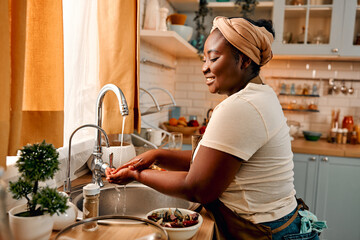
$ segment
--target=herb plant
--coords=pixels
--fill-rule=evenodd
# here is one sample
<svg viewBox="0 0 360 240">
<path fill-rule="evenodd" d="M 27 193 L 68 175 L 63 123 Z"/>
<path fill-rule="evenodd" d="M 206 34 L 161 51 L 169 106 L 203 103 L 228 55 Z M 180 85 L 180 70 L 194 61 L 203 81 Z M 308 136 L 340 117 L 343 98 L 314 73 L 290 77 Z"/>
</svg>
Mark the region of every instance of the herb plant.
<svg viewBox="0 0 360 240">
<path fill-rule="evenodd" d="M 58 153 L 52 144 L 47 144 L 44 139 L 43 143 L 24 146 L 20 151 L 20 156 L 16 163 L 20 176 L 17 182 L 9 182 L 10 191 L 12 192 L 13 198 L 18 200 L 24 198 L 27 200 L 27 211 L 17 214 L 18 216 L 29 217 L 42 215 L 48 213 L 51 215 L 55 214 L 64 213 L 68 207 L 67 204 L 67 197 L 62 195 L 54 188 L 39 186 L 39 182 L 43 182 L 54 177 L 55 172 L 59 169 Z"/>
</svg>

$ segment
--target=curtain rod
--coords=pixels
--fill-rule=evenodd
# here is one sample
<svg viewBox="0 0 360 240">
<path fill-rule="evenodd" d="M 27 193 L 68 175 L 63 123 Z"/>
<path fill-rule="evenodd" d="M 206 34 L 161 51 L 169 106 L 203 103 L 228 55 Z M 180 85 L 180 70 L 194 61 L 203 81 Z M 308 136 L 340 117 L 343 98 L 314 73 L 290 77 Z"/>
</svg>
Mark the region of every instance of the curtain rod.
<svg viewBox="0 0 360 240">
<path fill-rule="evenodd" d="M 166 65 L 156 62 L 149 60 L 145 58 L 142 58 L 140 61 L 140 63 L 155 65 L 160 67 L 172 70 L 175 70 L 176 68 Z"/>
</svg>

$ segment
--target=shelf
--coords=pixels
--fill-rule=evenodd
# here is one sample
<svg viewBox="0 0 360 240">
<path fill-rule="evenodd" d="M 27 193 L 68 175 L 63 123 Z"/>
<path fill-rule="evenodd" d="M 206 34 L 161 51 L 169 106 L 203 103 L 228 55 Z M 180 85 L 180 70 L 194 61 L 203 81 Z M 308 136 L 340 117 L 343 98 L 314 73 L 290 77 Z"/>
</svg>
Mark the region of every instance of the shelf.
<svg viewBox="0 0 360 240">
<path fill-rule="evenodd" d="M 319 110 L 315 110 L 305 109 L 288 109 L 284 108 L 281 110 L 287 111 L 302 112 L 321 112 Z"/>
<path fill-rule="evenodd" d="M 237 7 L 234 2 L 209 2 L 208 4 L 208 8 L 210 8 L 214 11 L 228 12 L 236 10 Z M 256 6 L 255 11 L 260 9 L 264 9 L 268 8 L 269 10 L 272 9 L 273 5 L 273 2 L 271 1 L 259 1 L 259 2 Z"/>
<path fill-rule="evenodd" d="M 182 12 L 193 12 L 198 10 L 199 6 L 199 0 L 168 0 L 170 3 L 177 11 Z M 208 8 L 210 8 L 214 11 L 228 12 L 233 11 L 235 10 L 235 6 L 234 2 L 208 2 Z M 259 1 L 259 3 L 256 7 L 256 9 L 263 8 L 272 8 L 273 6 L 273 1 Z"/>
<path fill-rule="evenodd" d="M 278 95 L 287 96 L 292 96 L 307 97 L 320 97 L 320 95 L 316 95 L 310 94 L 306 95 L 302 94 L 291 94 L 281 93 Z"/>
<path fill-rule="evenodd" d="M 149 43 L 157 48 L 165 51 L 176 57 L 197 57 L 197 49 L 196 49 L 181 37 L 177 33 L 173 31 L 164 31 L 144 30 L 140 30 L 140 40 Z"/>
<path fill-rule="evenodd" d="M 199 5 L 199 0 L 168 0 L 169 3 L 179 12 L 192 12 L 198 9 Z"/>
</svg>

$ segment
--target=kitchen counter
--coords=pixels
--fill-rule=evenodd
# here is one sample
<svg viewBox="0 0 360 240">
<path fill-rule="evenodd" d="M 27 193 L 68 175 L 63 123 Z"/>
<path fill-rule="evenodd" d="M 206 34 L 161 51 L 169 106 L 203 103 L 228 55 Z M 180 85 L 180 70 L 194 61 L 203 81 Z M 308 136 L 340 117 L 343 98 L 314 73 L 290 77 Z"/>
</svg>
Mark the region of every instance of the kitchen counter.
<svg viewBox="0 0 360 240">
<path fill-rule="evenodd" d="M 308 141 L 303 138 L 299 138 L 292 141 L 292 151 L 295 153 L 313 154 L 320 155 L 325 155 L 343 157 L 349 157 L 360 158 L 360 144 L 355 145 L 347 144 L 337 144 L 329 143 L 325 140 L 321 139 L 317 141 Z"/>
<path fill-rule="evenodd" d="M 196 234 L 191 240 L 208 240 L 212 239 L 214 228 L 214 223 L 204 208 L 203 208 L 200 213 L 203 218 L 203 223 L 199 230 Z M 72 181 L 72 187 L 83 184 L 90 183 L 91 179 L 91 175 L 87 174 Z M 54 230 L 50 238 L 50 240 L 54 240 L 56 236 L 59 232 Z M 60 186 L 57 190 L 61 191 L 64 189 Z"/>
</svg>

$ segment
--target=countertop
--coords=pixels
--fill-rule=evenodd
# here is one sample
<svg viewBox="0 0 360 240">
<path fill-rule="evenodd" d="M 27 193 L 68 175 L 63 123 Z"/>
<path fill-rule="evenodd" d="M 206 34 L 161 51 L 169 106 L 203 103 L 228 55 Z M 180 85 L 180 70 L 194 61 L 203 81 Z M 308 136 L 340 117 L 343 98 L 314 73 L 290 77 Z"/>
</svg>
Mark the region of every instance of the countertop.
<svg viewBox="0 0 360 240">
<path fill-rule="evenodd" d="M 341 144 L 329 143 L 325 140 L 321 139 L 317 141 L 308 141 L 303 138 L 299 138 L 292 141 L 292 151 L 295 153 L 313 154 L 322 155 L 334 156 L 343 157 L 347 157 L 360 158 L 360 144 L 355 145 L 347 144 Z"/>
<path fill-rule="evenodd" d="M 317 141 L 308 141 L 303 138 L 297 138 L 292 141 L 292 151 L 295 153 L 299 153 L 312 154 L 323 155 L 343 157 L 349 157 L 360 158 L 360 144 L 353 145 L 351 144 L 344 144 L 328 143 L 325 139 L 321 139 Z M 189 149 L 191 149 L 191 137 L 184 137 L 183 144 L 187 146 L 190 144 Z"/>
<path fill-rule="evenodd" d="M 204 208 L 203 208 L 200 213 L 203 218 L 203 223 L 199 230 L 196 234 L 191 240 L 211 240 L 213 235 L 214 227 L 214 223 Z M 72 187 L 82 184 L 90 183 L 91 181 L 91 174 L 87 174 L 83 176 L 76 179 L 72 181 Z M 50 240 L 54 240 L 56 236 L 59 232 L 54 230 L 51 235 Z M 61 191 L 63 190 L 62 187 L 59 187 L 58 190 Z"/>
</svg>

